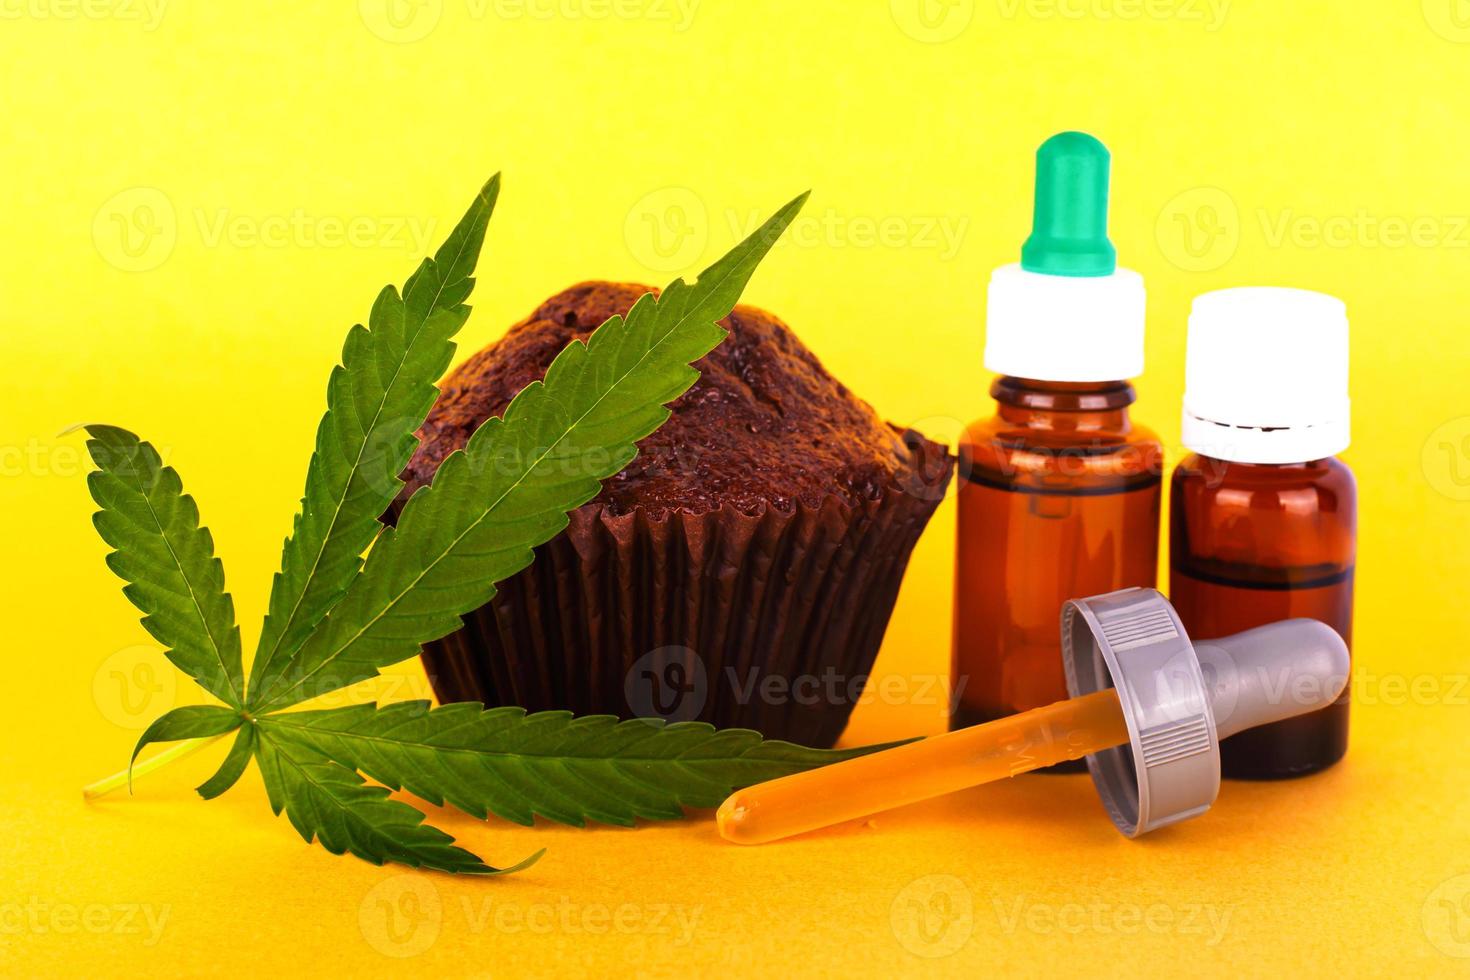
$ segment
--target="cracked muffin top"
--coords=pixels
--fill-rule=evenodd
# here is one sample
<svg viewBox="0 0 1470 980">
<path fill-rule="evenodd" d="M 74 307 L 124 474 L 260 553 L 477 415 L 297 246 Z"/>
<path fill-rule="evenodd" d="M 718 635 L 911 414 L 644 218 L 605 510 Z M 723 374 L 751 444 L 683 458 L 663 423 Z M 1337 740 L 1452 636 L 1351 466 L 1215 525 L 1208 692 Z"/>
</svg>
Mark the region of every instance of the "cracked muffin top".
<svg viewBox="0 0 1470 980">
<path fill-rule="evenodd" d="M 832 377 L 783 322 L 763 310 L 741 305 L 721 323 L 730 336 L 696 365 L 701 377 L 672 405 L 669 421 L 639 443 L 639 454 L 625 469 L 605 481 L 600 494 L 592 502 L 619 516 L 640 508 L 659 514 L 674 511 L 704 513 L 725 506 L 754 514 L 769 506 L 788 511 L 798 500 L 813 507 L 832 495 L 849 504 L 876 498 L 900 479 L 932 468 L 932 456 L 943 452 L 914 433 L 904 434 L 883 422 L 869 405 Z M 625 314 L 649 286 L 593 281 L 572 286 L 541 304 L 532 314 L 452 371 L 419 433 L 420 443 L 405 474 L 405 496 L 429 481 L 443 458 L 465 445 L 473 431 L 489 417 L 502 414 L 516 392 L 543 375 L 556 355 L 573 340 L 584 340 L 611 315 Z"/>
</svg>

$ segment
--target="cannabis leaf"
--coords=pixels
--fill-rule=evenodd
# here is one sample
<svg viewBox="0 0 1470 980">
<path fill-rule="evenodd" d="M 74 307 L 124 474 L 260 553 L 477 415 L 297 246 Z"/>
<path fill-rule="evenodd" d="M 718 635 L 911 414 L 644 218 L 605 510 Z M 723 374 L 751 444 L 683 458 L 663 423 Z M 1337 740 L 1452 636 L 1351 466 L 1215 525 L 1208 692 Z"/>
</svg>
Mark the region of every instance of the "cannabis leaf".
<svg viewBox="0 0 1470 980">
<path fill-rule="evenodd" d="M 188 740 L 137 765 L 140 772 L 233 732 L 236 738 L 220 769 L 197 790 L 207 799 L 222 794 L 257 760 L 273 810 L 331 852 L 457 873 L 502 874 L 425 822 L 422 812 L 388 796 L 397 788 L 483 816 L 493 812 L 525 824 L 539 815 L 574 824 L 680 817 L 684 806 L 712 806 L 736 788 L 877 749 L 832 752 L 762 741 L 758 733 L 681 724 L 458 705 L 431 710 L 427 702 L 277 713 L 412 656 L 494 595 L 494 584 L 528 565 L 534 548 L 565 528 L 568 515 L 637 454 L 635 444 L 669 417 L 666 406 L 698 377 L 691 365 L 724 338 L 716 322 L 730 312 L 754 270 L 806 198 L 797 198 L 691 284 L 676 282 L 655 299 L 651 294 L 557 356 L 543 381 L 531 384 L 440 466 L 435 481 L 409 499 L 396 529 L 381 529 L 377 519 L 401 488 L 399 477 L 470 309 L 464 305 L 500 182 L 488 182 L 443 246 L 403 286 L 381 291 L 367 324 L 352 328 L 331 379 L 299 513 L 285 545 L 248 686 L 242 676 L 240 635 L 212 541 L 177 474 L 146 441 L 111 426 L 88 426 L 96 527 L 113 550 L 107 559 L 172 661 L 223 704 L 179 707 L 151 723 L 134 748 L 133 761 L 151 743 Z M 88 788 L 100 795 L 136 771 L 130 770 Z"/>
<path fill-rule="evenodd" d="M 248 765 L 256 746 L 256 726 L 252 724 L 242 724 L 238 731 L 236 739 L 219 770 L 196 790 L 206 800 L 213 799 L 222 794 L 234 785 L 243 774 Z"/>
<path fill-rule="evenodd" d="M 129 773 L 131 777 L 131 765 L 146 746 L 155 742 L 171 741 L 222 736 L 240 728 L 244 720 L 237 710 L 218 705 L 191 705 L 173 709 L 154 721 L 144 732 L 135 746 L 130 762 Z"/>
<path fill-rule="evenodd" d="M 590 820 L 630 827 L 638 819 L 678 819 L 685 807 L 714 808 L 735 789 L 870 752 L 881 746 L 839 751 L 816 750 L 762 738 L 758 732 L 739 729 L 718 730 L 701 722 L 666 723 L 656 718 L 622 720 L 604 714 L 574 718 L 569 711 L 546 711 L 528 715 L 523 708 L 457 703 L 431 710 L 427 700 L 384 705 L 366 704 L 321 711 L 290 712 L 261 719 L 261 737 L 270 743 L 315 752 L 396 790 L 400 788 L 437 805 L 448 803 L 483 820 L 489 813 L 529 826 L 537 815 L 580 827 Z"/>
<path fill-rule="evenodd" d="M 269 608 L 253 664 L 249 705 L 255 705 L 259 691 L 272 683 L 282 666 L 347 589 L 360 567 L 362 554 L 380 529 L 378 518 L 401 489 L 400 475 L 417 444 L 414 435 L 438 396 L 434 383 L 447 367 L 455 347 L 451 340 L 468 318 L 469 308 L 463 304 L 475 284 L 472 275 L 499 191 L 500 176 L 493 176 L 433 259 L 425 259 L 400 293 L 390 286 L 383 289 L 373 307 L 367 328 L 354 325 L 345 342 L 342 364 L 333 370 L 328 385 L 328 408 L 319 425 L 300 511 L 283 551 L 282 568 L 274 579 Z"/>
<path fill-rule="evenodd" d="M 423 823 L 424 815 L 414 807 L 388 798 L 389 789 L 366 784 L 356 773 L 332 762 L 309 747 L 296 743 L 261 739 L 256 753 L 274 813 L 284 812 L 306 842 L 317 841 L 330 852 L 338 855 L 348 851 L 379 866 L 388 861 L 454 873 L 495 874 L 517 871 L 539 859 L 541 851 L 510 869 L 495 869 L 484 864 L 478 857 L 454 844 L 451 836 Z"/>
<path fill-rule="evenodd" d="M 156 450 L 131 433 L 105 424 L 84 427 L 90 438 L 86 446 L 98 469 L 88 475 L 88 489 L 100 508 L 92 520 L 102 539 L 115 550 L 106 559 L 109 568 L 128 583 L 123 594 L 145 614 L 140 622 L 165 648 L 166 657 L 214 697 L 238 709 L 244 703 L 240 637 L 231 597 L 224 590 L 223 564 L 214 556 L 212 536 L 200 523 L 198 509 L 173 468 L 164 466 Z"/>
<path fill-rule="evenodd" d="M 557 535 L 568 523 L 567 514 L 598 494 L 601 480 L 621 470 L 636 454 L 635 444 L 669 417 L 665 404 L 685 392 L 698 376 L 691 365 L 725 337 L 717 322 L 732 310 L 753 271 L 806 199 L 802 194 L 690 284 L 677 280 L 658 297 L 643 295 L 625 317 L 610 317 L 584 344 L 574 341 L 554 359 L 543 382 L 532 382 L 513 399 L 502 418 L 491 418 L 440 465 L 431 485 L 412 495 L 395 526 L 382 532 L 357 580 L 292 660 L 281 683 L 263 689 L 255 707 L 262 711 L 278 710 L 376 675 L 379 669 L 418 654 L 421 645 L 458 629 L 461 615 L 485 604 L 495 593 L 494 585 L 530 564 L 533 548 Z"/>
</svg>

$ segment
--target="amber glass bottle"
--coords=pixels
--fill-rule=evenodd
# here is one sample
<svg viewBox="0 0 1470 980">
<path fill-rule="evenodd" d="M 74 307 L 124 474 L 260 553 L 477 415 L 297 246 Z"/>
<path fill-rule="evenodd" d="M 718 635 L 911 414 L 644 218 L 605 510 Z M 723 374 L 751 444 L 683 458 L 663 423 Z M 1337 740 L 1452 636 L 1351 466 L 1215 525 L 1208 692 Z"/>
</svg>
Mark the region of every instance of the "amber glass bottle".
<svg viewBox="0 0 1470 980">
<path fill-rule="evenodd" d="M 1162 452 L 1154 433 L 1131 422 L 1128 410 L 1136 395 L 1129 382 L 1061 383 L 1001 377 L 991 386 L 997 414 L 970 427 L 959 446 L 958 535 L 953 651 L 954 729 L 1045 705 L 1067 697 L 1060 648 L 1059 616 L 1063 601 L 1132 586 L 1153 586 L 1156 579 Z M 1064 765 L 1075 772 L 1084 767 L 1080 761 Z"/>
<path fill-rule="evenodd" d="M 961 439 L 957 552 L 951 676 L 951 728 L 962 728 L 1067 698 L 1060 646 L 1060 613 L 1064 601 L 1133 586 L 1153 586 L 1156 575 L 1161 473 L 1161 448 L 1152 433 L 1131 424 L 1128 411 L 1136 395 L 1128 380 L 1143 372 L 1146 289 L 1138 273 L 1117 266 L 1115 249 L 1106 235 L 1111 157 L 1102 143 L 1088 134 L 1066 131 L 1050 138 L 1037 150 L 1032 232 L 1021 249 L 1021 262 L 994 269 L 988 289 L 985 367 L 999 376 L 990 389 L 998 407 L 994 416 L 974 424 Z M 1080 759 L 1065 768 L 1081 770 Z"/>
<path fill-rule="evenodd" d="M 1170 597 L 1192 637 L 1223 636 L 1285 618 L 1309 617 L 1329 624 L 1351 645 L 1356 491 L 1352 472 L 1333 457 L 1300 464 L 1256 464 L 1229 462 L 1192 454 L 1177 466 L 1171 484 Z M 1310 773 L 1341 759 L 1348 744 L 1349 701 L 1346 690 L 1331 707 L 1236 734 L 1222 744 L 1223 773 L 1238 778 L 1279 778 Z"/>
<path fill-rule="evenodd" d="M 1196 638 L 1226 635 L 1284 618 L 1311 617 L 1333 626 L 1351 647 L 1356 528 L 1356 486 L 1350 470 L 1333 456 L 1349 445 L 1346 307 L 1333 297 L 1295 289 L 1245 288 L 1207 293 L 1196 298 L 1190 320 L 1182 439 L 1193 454 L 1178 464 L 1171 482 L 1170 596 L 1187 630 Z M 1234 735 L 1221 744 L 1222 772 L 1229 777 L 1258 779 L 1286 778 L 1315 772 L 1336 763 L 1348 748 L 1349 688 L 1330 707 Z"/>
</svg>

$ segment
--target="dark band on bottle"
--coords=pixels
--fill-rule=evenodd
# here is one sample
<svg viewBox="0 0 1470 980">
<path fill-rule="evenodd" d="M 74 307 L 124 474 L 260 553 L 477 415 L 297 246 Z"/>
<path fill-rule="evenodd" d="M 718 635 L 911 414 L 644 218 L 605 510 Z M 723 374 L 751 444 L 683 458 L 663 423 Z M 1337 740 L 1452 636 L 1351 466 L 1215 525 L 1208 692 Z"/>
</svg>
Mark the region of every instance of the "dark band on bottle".
<svg viewBox="0 0 1470 980">
<path fill-rule="evenodd" d="M 1324 574 L 1312 569 L 1281 568 L 1269 570 L 1278 577 L 1269 579 L 1251 578 L 1239 578 L 1192 568 L 1176 563 L 1173 567 L 1173 571 L 1197 581 L 1215 585 L 1263 591 L 1293 591 L 1329 587 L 1352 582 L 1355 566 L 1349 566 L 1342 570 Z"/>
<path fill-rule="evenodd" d="M 1127 493 L 1158 487 L 1161 483 L 1161 475 L 1156 473 L 1144 473 L 1127 478 L 1112 486 L 1088 487 L 1062 486 L 1053 487 L 1033 484 L 1018 484 L 997 479 L 982 473 L 960 472 L 961 479 L 977 485 L 1010 493 L 1073 497 L 1106 496 Z"/>
</svg>

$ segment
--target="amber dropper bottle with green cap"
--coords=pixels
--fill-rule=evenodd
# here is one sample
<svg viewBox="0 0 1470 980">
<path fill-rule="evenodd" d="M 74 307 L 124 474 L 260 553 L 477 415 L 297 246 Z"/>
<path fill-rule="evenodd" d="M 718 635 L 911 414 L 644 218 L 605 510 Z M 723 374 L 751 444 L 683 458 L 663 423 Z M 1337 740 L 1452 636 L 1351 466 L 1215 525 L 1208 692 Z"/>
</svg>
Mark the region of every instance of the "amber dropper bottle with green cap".
<svg viewBox="0 0 1470 980">
<path fill-rule="evenodd" d="M 952 656 L 951 729 L 963 728 L 1056 702 L 1067 695 L 1057 621 L 1067 598 L 1155 584 L 1163 450 L 1153 433 L 1132 423 L 1128 411 L 1136 396 L 1131 382 L 1143 369 L 1145 291 L 1141 275 L 1116 265 L 1116 252 L 1107 235 L 1110 155 L 1101 142 L 1086 133 L 1066 132 L 1050 137 L 1037 151 L 1033 231 L 1021 250 L 1021 262 L 994 270 L 988 291 L 985 367 L 999 375 L 990 388 L 997 412 L 969 427 L 960 442 L 956 584 Z M 1080 761 L 1053 768 L 1080 772 Z"/>
</svg>

